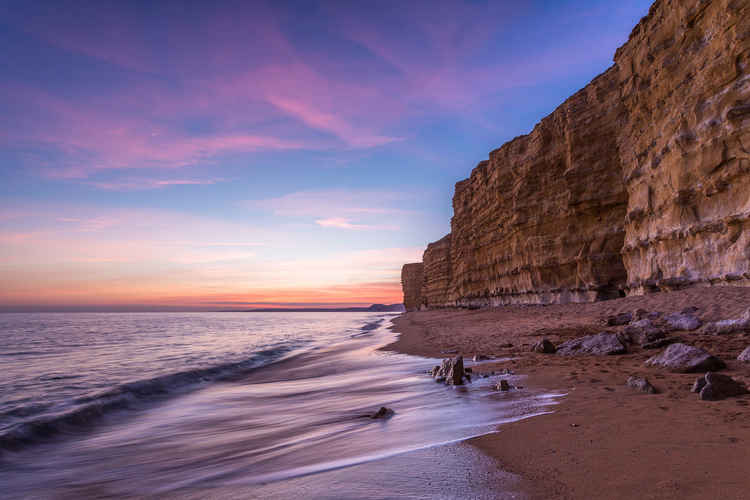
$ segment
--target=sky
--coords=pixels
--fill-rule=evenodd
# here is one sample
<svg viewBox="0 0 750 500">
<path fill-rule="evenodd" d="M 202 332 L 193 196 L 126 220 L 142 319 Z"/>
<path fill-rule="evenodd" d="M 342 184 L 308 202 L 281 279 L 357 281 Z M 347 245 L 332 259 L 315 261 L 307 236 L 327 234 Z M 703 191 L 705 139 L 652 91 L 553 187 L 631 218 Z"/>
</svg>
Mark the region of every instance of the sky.
<svg viewBox="0 0 750 500">
<path fill-rule="evenodd" d="M 650 6 L 650 1 L 389 1 L 53 2 L 0 0 L 0 223 L 0 310 L 216 309 L 314 305 L 362 305 L 401 302 L 400 266 L 420 259 L 425 245 L 449 232 L 453 186 L 493 149 L 533 128 L 535 123 L 612 64 L 612 56 Z"/>
</svg>

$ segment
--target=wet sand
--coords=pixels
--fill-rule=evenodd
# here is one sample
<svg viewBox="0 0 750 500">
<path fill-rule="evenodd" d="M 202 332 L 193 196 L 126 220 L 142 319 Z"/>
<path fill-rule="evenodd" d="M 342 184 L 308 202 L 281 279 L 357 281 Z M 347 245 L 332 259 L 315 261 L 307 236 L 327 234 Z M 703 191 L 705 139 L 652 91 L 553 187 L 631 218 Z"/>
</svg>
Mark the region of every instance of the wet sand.
<svg viewBox="0 0 750 500">
<path fill-rule="evenodd" d="M 528 375 L 523 390 L 564 392 L 568 394 L 553 413 L 501 426 L 499 432 L 472 439 L 468 442 L 497 460 L 499 471 L 521 475 L 521 489 L 532 498 L 740 499 L 750 497 L 750 395 L 713 402 L 701 401 L 689 390 L 697 374 L 673 374 L 662 369 L 646 367 L 643 361 L 662 350 L 643 350 L 635 346 L 625 355 L 568 357 L 530 352 L 530 347 L 543 337 L 558 342 L 588 334 L 622 329 L 604 325 L 607 316 L 640 308 L 669 314 L 695 305 L 703 322 L 739 317 L 750 305 L 750 288 L 714 287 L 619 299 L 600 303 L 540 306 L 518 306 L 474 311 L 451 310 L 408 313 L 393 321 L 400 338 L 385 349 L 439 358 L 454 350 L 469 358 L 477 353 L 514 359 L 499 363 L 482 363 L 481 371 L 512 369 L 515 373 Z M 750 333 L 715 336 L 700 331 L 671 333 L 682 338 L 685 343 L 701 347 L 727 362 L 726 374 L 750 384 L 750 366 L 734 359 L 750 342 Z M 655 395 L 637 393 L 624 384 L 630 375 L 646 376 L 661 392 Z"/>
</svg>

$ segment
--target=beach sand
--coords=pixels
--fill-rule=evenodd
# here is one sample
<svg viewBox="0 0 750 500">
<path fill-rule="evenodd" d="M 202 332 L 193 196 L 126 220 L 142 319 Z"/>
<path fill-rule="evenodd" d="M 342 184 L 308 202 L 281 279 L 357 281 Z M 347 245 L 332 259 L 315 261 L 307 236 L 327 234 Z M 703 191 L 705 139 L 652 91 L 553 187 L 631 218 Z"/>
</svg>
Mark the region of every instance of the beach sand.
<svg viewBox="0 0 750 500">
<path fill-rule="evenodd" d="M 599 303 L 538 306 L 513 306 L 472 311 L 448 310 L 405 313 L 393 322 L 400 339 L 384 349 L 439 358 L 454 350 L 469 358 L 476 354 L 516 358 L 502 363 L 482 363 L 480 371 L 511 369 L 517 374 L 527 375 L 522 390 L 567 392 L 554 413 L 500 426 L 500 432 L 473 439 L 468 442 L 497 460 L 499 469 L 522 476 L 522 488 L 531 498 L 642 499 L 672 498 L 691 499 L 719 498 L 730 499 L 750 498 L 750 395 L 713 402 L 701 401 L 690 389 L 698 374 L 679 374 L 645 366 L 644 361 L 663 349 L 643 350 L 636 346 L 625 355 L 568 357 L 530 352 L 531 346 L 544 337 L 555 343 L 591 333 L 623 329 L 604 325 L 607 316 L 639 309 L 672 313 L 693 305 L 704 322 L 739 317 L 750 305 L 750 288 L 712 287 L 618 299 Z M 724 360 L 728 366 L 724 373 L 749 384 L 750 366 L 736 360 L 737 355 L 750 344 L 750 333 L 713 336 L 700 331 L 671 333 L 682 338 L 685 343 L 701 347 Z M 636 392 L 624 384 L 630 375 L 646 376 L 661 392 L 653 395 Z"/>
</svg>

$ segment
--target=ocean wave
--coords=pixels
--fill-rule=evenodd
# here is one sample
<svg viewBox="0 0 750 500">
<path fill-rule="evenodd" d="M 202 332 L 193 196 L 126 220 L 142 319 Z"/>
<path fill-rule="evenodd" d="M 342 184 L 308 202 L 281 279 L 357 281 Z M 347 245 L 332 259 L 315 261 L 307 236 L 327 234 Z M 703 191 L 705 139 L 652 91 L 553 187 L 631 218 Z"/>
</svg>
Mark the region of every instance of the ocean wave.
<svg viewBox="0 0 750 500">
<path fill-rule="evenodd" d="M 100 393 L 73 399 L 70 408 L 54 413 L 44 412 L 50 409 L 50 405 L 39 404 L 16 408 L 0 413 L 0 417 L 33 417 L 10 426 L 8 430 L 0 434 L 0 451 L 16 451 L 66 433 L 89 429 L 98 420 L 112 412 L 136 407 L 140 403 L 144 403 L 188 391 L 204 384 L 229 379 L 285 359 L 302 345 L 299 344 L 284 344 L 257 351 L 250 358 L 237 362 L 226 363 L 169 374 L 122 384 Z"/>
<path fill-rule="evenodd" d="M 380 318 L 374 321 L 365 323 L 362 327 L 360 327 L 358 332 L 349 336 L 352 338 L 368 335 L 374 330 L 380 327 L 386 318 Z"/>
</svg>

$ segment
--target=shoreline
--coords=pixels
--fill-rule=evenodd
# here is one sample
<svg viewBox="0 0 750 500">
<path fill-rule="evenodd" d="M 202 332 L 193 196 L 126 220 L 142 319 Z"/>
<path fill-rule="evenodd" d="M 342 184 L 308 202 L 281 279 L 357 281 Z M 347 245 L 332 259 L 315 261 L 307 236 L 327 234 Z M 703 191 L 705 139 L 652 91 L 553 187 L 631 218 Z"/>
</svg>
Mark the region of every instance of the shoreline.
<svg viewBox="0 0 750 500">
<path fill-rule="evenodd" d="M 739 316 L 750 306 L 750 289 L 717 286 L 583 304 L 536 306 L 515 306 L 478 310 L 442 310 L 407 313 L 392 320 L 399 340 L 381 349 L 436 358 L 447 357 L 452 350 L 470 359 L 475 353 L 513 359 L 502 362 L 484 362 L 474 370 L 480 372 L 508 368 L 524 376 L 527 390 L 568 393 L 550 413 L 499 426 L 499 432 L 466 441 L 495 460 L 500 470 L 521 476 L 522 490 L 532 498 L 747 498 L 750 479 L 750 396 L 731 397 L 720 401 L 701 401 L 689 389 L 700 373 L 682 374 L 645 366 L 644 361 L 664 349 L 631 348 L 627 354 L 612 356 L 563 356 L 530 352 L 530 347 L 543 337 L 555 343 L 602 331 L 618 331 L 602 323 L 607 316 L 640 308 L 669 313 L 694 305 L 704 323 Z M 700 331 L 674 333 L 685 343 L 701 347 L 727 362 L 725 373 L 738 380 L 750 382 L 750 365 L 737 361 L 736 357 L 750 342 L 750 334 L 708 335 Z M 624 385 L 630 375 L 646 376 L 661 392 L 657 394 L 642 394 Z"/>
</svg>

